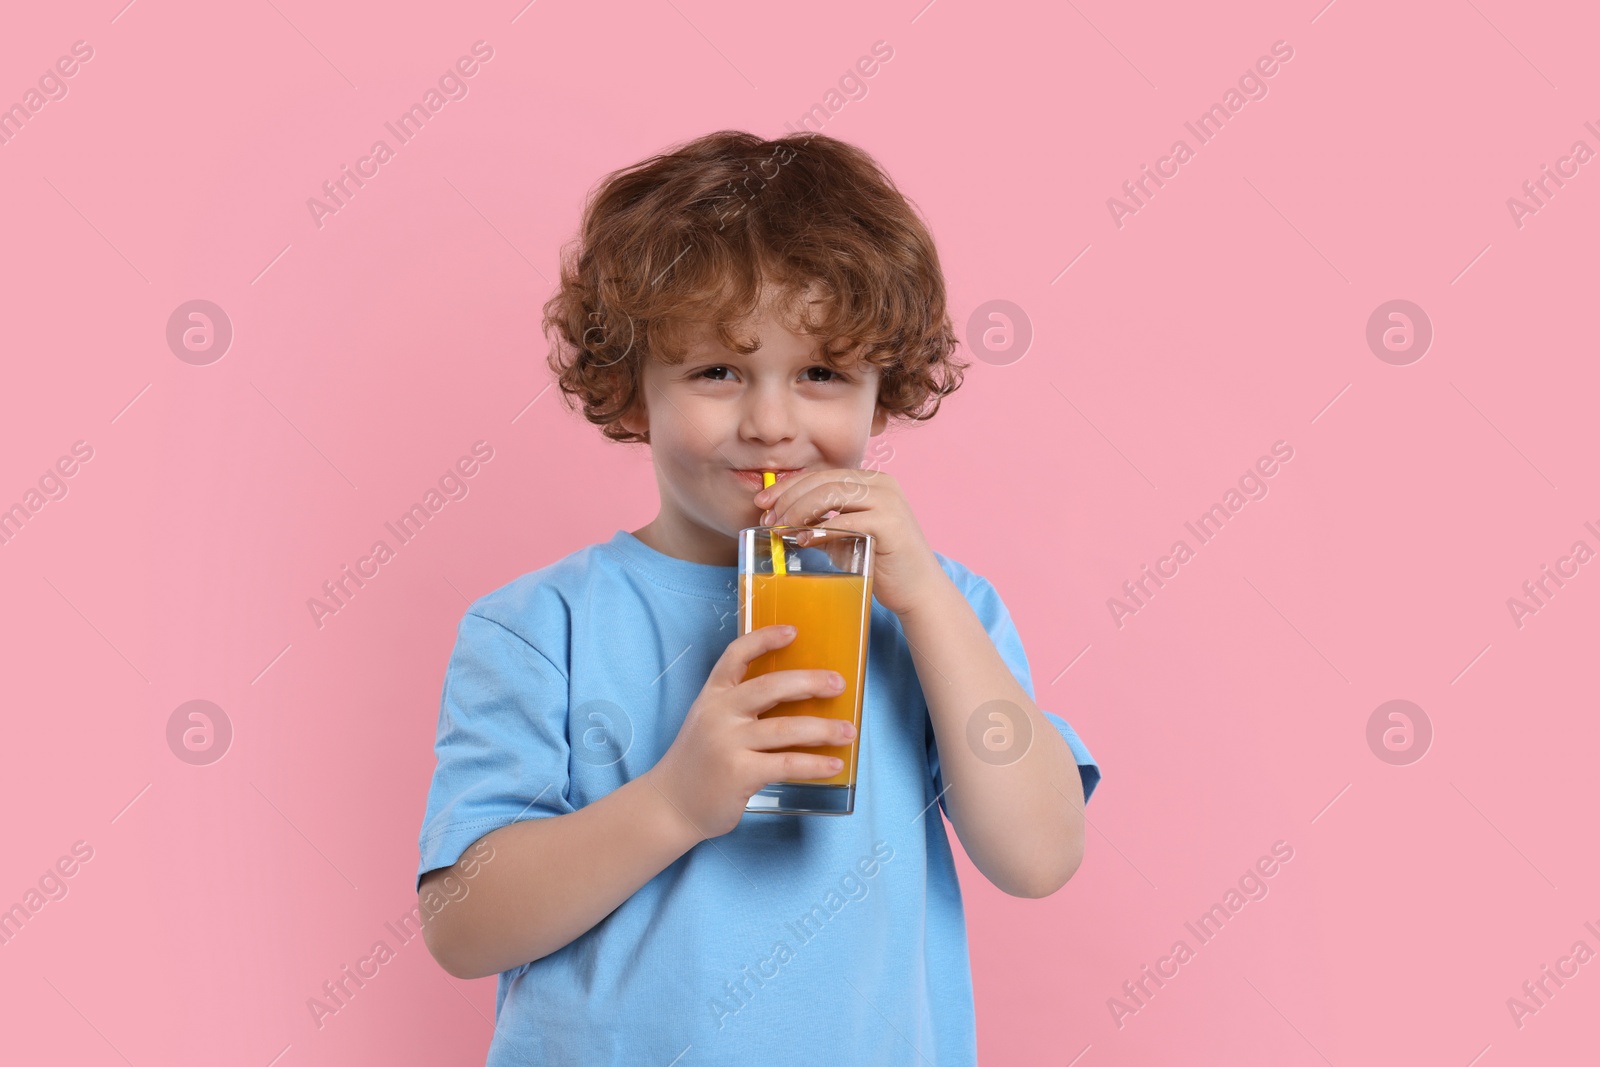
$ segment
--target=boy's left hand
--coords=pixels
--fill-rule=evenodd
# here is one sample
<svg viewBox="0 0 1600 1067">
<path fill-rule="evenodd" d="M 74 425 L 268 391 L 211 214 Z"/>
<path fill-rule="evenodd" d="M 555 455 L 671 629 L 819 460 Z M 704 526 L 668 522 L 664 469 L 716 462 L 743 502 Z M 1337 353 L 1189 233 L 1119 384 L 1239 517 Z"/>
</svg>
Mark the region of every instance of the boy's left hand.
<svg viewBox="0 0 1600 1067">
<path fill-rule="evenodd" d="M 840 468 L 805 473 L 779 481 L 755 494 L 755 505 L 766 509 L 761 525 L 819 526 L 830 511 L 839 513 L 838 527 L 868 534 L 875 538 L 872 589 L 876 599 L 895 614 L 903 616 L 949 580 L 926 540 L 896 479 L 877 470 Z"/>
</svg>

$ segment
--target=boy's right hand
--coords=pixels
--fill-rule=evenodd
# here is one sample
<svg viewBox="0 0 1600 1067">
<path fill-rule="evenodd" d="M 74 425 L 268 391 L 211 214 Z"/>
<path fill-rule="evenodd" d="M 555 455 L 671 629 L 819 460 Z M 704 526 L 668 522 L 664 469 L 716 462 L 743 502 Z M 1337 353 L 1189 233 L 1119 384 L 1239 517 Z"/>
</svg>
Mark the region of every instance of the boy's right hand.
<svg viewBox="0 0 1600 1067">
<path fill-rule="evenodd" d="M 748 665 L 760 655 L 789 644 L 796 634 L 792 627 L 773 625 L 759 628 L 733 639 L 717 662 L 669 749 L 646 775 L 703 839 L 730 832 L 738 823 L 750 798 L 767 784 L 786 779 L 815 779 L 833 776 L 843 768 L 840 760 L 813 753 L 770 751 L 795 746 L 847 745 L 855 735 L 855 726 L 842 720 L 803 715 L 757 716 L 780 703 L 814 697 L 835 697 L 844 689 L 844 680 L 836 671 L 817 669 L 777 670 L 746 680 Z"/>
</svg>

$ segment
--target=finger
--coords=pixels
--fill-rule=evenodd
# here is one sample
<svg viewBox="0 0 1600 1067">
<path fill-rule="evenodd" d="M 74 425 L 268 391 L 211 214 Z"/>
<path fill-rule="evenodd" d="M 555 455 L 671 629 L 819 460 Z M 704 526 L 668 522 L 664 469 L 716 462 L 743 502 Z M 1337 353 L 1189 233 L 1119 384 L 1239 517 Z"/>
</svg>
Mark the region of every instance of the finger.
<svg viewBox="0 0 1600 1067">
<path fill-rule="evenodd" d="M 802 780 L 832 777 L 840 772 L 844 765 L 842 760 L 817 754 L 790 752 L 762 754 L 757 767 L 766 768 L 761 775 L 762 782 L 776 782 L 786 780 Z"/>
<path fill-rule="evenodd" d="M 751 723 L 748 746 L 756 750 L 771 750 L 799 747 L 841 746 L 849 744 L 855 736 L 855 729 L 852 723 L 845 720 L 803 715 L 774 715 Z"/>
<path fill-rule="evenodd" d="M 787 504 L 773 509 L 774 514 L 770 525 L 784 525 L 803 526 L 812 524 L 829 512 L 848 512 L 862 510 L 870 505 L 870 489 L 861 482 L 840 480 L 819 485 L 795 498 Z"/>
<path fill-rule="evenodd" d="M 816 697 L 825 698 L 837 696 L 845 690 L 843 676 L 837 672 L 823 669 L 786 669 L 774 671 L 739 683 L 734 690 L 734 708 L 752 718 L 780 703 Z"/>
<path fill-rule="evenodd" d="M 759 627 L 732 640 L 714 665 L 708 679 L 724 686 L 736 686 L 744 680 L 749 664 L 760 656 L 790 643 L 794 638 L 796 631 L 782 624 Z"/>
<path fill-rule="evenodd" d="M 816 484 L 806 491 L 789 495 L 774 504 L 764 517 L 764 524 L 778 526 L 804 526 L 813 522 L 830 509 L 816 507 L 819 501 L 842 495 L 836 487 L 838 482 L 826 482 Z"/>
<path fill-rule="evenodd" d="M 780 480 L 774 486 L 765 488 L 757 493 L 758 506 L 766 508 L 776 508 L 784 499 L 792 499 L 795 493 L 804 491 L 808 487 L 837 478 L 848 473 L 848 468 L 838 468 L 819 471 L 812 471 Z"/>
</svg>

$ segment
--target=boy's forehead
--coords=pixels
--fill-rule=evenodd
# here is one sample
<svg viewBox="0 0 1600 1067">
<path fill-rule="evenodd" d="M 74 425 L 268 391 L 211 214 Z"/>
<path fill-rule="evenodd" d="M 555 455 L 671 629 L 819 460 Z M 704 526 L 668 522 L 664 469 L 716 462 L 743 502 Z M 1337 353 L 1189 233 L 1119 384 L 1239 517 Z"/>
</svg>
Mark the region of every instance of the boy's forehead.
<svg viewBox="0 0 1600 1067">
<path fill-rule="evenodd" d="M 819 353 L 823 343 L 821 336 L 800 330 L 800 325 L 767 308 L 743 320 L 728 325 L 726 332 L 736 340 L 747 343 L 760 342 L 761 347 L 746 358 L 754 359 L 771 358 L 775 349 L 791 350 L 807 354 Z M 685 351 L 689 356 L 730 353 L 714 324 L 705 320 L 692 320 L 683 331 L 682 338 Z"/>
<path fill-rule="evenodd" d="M 762 340 L 761 348 L 749 353 L 738 352 L 725 346 L 708 323 L 684 337 L 682 356 L 685 360 L 714 359 L 736 359 L 760 364 L 786 358 L 800 358 L 817 363 L 828 363 L 837 367 L 852 367 L 860 362 L 857 351 L 852 349 L 830 358 L 825 351 L 825 339 L 815 334 L 796 333 L 769 335 L 762 339 L 753 328 L 730 328 L 734 337 L 745 340 Z"/>
<path fill-rule="evenodd" d="M 795 355 L 820 363 L 826 361 L 836 366 L 850 366 L 859 362 L 854 346 L 841 355 L 828 359 L 824 348 L 841 347 L 819 333 L 807 331 L 807 324 L 821 321 L 823 297 L 817 283 L 810 283 L 798 292 L 780 289 L 769 283 L 762 287 L 756 306 L 745 317 L 727 325 L 727 332 L 740 342 L 761 342 L 761 347 L 748 355 L 735 352 L 724 343 L 714 322 L 705 318 L 692 318 L 682 321 L 678 334 L 682 358 L 689 359 L 733 357 L 759 362 Z"/>
</svg>

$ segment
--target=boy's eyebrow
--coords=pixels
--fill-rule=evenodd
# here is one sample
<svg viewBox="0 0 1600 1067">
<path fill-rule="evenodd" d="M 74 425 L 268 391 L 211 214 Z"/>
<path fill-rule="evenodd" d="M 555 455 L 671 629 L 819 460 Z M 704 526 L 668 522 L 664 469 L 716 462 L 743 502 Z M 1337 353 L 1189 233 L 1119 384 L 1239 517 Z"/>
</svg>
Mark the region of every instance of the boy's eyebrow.
<svg viewBox="0 0 1600 1067">
<path fill-rule="evenodd" d="M 688 351 L 676 367 L 684 370 L 701 367 L 752 362 L 762 354 L 758 351 L 747 355 L 724 349 L 713 351 Z M 843 371 L 861 369 L 867 363 L 858 357 L 847 354 L 828 358 L 821 348 L 806 354 L 803 362 L 808 365 L 824 366 Z"/>
<path fill-rule="evenodd" d="M 716 331 L 702 324 L 682 339 L 676 347 L 679 360 L 676 366 L 685 366 L 693 364 L 733 362 L 761 356 L 762 350 L 743 354 L 726 346 Z M 829 351 L 838 338 L 825 338 L 815 333 L 807 335 L 813 340 L 812 348 L 804 354 L 807 361 L 840 369 L 850 369 L 862 363 L 859 345 L 854 345 L 840 353 L 830 356 Z M 736 338 L 747 342 L 755 339 L 756 335 L 735 331 Z"/>
<path fill-rule="evenodd" d="M 738 353 L 722 349 L 699 349 L 683 353 L 678 365 L 683 366 L 724 363 L 737 361 L 744 357 Z"/>
</svg>

